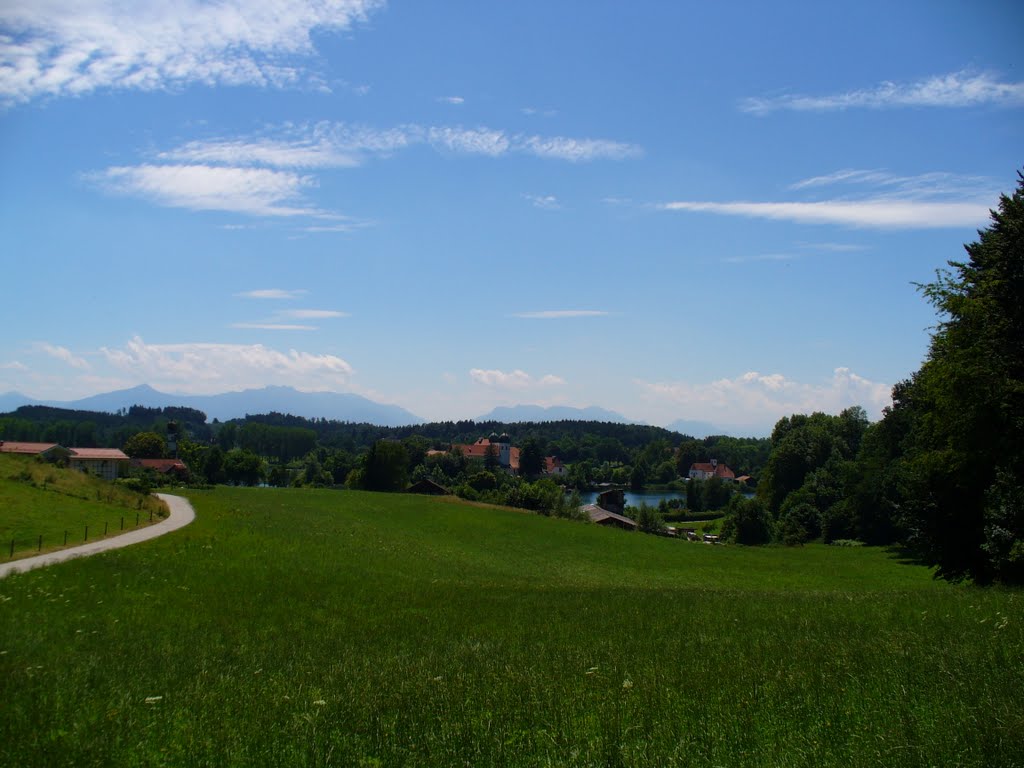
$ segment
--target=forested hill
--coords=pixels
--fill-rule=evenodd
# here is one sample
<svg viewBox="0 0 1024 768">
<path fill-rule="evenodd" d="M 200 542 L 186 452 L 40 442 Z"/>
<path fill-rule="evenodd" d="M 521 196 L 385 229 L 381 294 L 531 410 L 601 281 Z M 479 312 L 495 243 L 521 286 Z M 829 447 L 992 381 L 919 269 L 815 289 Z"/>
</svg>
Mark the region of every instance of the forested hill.
<svg viewBox="0 0 1024 768">
<path fill-rule="evenodd" d="M 114 414 L 39 406 L 23 406 L 12 413 L 0 414 L 0 439 L 55 442 L 71 446 L 122 447 L 129 437 L 144 430 L 166 435 L 168 422 L 176 422 L 188 438 L 199 443 L 217 442 L 227 449 L 239 443 L 249 444 L 258 424 L 268 429 L 259 429 L 258 445 L 295 442 L 296 434 L 308 435 L 301 443 L 359 453 L 381 439 L 419 438 L 436 448 L 444 448 L 453 443 L 469 443 L 493 433 L 508 433 L 517 446 L 532 438 L 543 447 L 546 455 L 555 455 L 567 463 L 589 460 L 629 463 L 646 451 L 648 461 L 663 460 L 666 453 L 678 451 L 677 458 L 684 471 L 689 462 L 716 458 L 740 473 L 756 474 L 768 459 L 769 439 L 716 436 L 698 439 L 656 426 L 577 420 L 507 423 L 496 421 L 448 421 L 398 427 L 307 418 L 278 413 L 254 415 L 222 423 L 207 423 L 204 412 L 184 407 L 148 408 L 137 405 Z M 280 451 L 267 449 L 266 455 L 276 455 Z"/>
<path fill-rule="evenodd" d="M 166 434 L 166 424 L 174 421 L 195 440 L 208 441 L 213 435 L 205 413 L 196 409 L 184 407 L 149 408 L 136 405 L 115 413 L 69 409 L 36 405 L 27 405 L 5 414 L 0 414 L 0 439 L 21 441 L 54 442 L 65 446 L 88 447 L 121 447 L 128 438 L 139 432 L 148 430 Z"/>
</svg>

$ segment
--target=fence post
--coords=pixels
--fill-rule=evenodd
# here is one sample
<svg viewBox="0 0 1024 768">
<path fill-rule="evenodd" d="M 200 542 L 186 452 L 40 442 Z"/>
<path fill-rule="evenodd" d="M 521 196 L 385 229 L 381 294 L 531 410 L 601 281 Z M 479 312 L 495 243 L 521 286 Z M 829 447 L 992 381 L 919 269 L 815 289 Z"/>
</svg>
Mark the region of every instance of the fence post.
<svg viewBox="0 0 1024 768">
<path fill-rule="evenodd" d="M 64 536 L 64 546 L 68 545 L 67 544 L 68 535 L 68 531 L 66 530 L 65 529 Z"/>
<path fill-rule="evenodd" d="M 135 524 L 136 528 L 139 524 L 139 521 L 140 517 L 139 513 L 137 511 L 136 518 L 136 522 Z"/>
<path fill-rule="evenodd" d="M 123 531 L 124 529 L 124 517 L 122 514 L 120 524 L 120 530 Z"/>
<path fill-rule="evenodd" d="M 84 541 L 88 542 L 88 525 L 85 525 L 85 528 Z"/>
<path fill-rule="evenodd" d="M 13 539 L 11 540 L 10 549 L 10 555 L 8 555 L 12 558 L 13 556 L 15 543 Z"/>
<path fill-rule="evenodd" d="M 153 514 L 152 510 L 150 510 L 149 518 L 149 522 L 152 522 Z"/>
<path fill-rule="evenodd" d="M 105 537 L 107 536 L 108 528 L 108 524 L 105 520 L 104 525 L 104 531 L 103 536 Z"/>
<path fill-rule="evenodd" d="M 38 547 L 37 551 L 41 551 L 42 539 L 42 535 L 40 534 L 38 538 Z"/>
</svg>

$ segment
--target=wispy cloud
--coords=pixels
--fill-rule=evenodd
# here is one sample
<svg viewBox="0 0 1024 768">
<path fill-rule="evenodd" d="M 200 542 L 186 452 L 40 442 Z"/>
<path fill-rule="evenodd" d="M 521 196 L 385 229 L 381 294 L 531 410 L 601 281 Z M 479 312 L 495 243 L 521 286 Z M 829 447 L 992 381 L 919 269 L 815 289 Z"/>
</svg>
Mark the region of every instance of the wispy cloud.
<svg viewBox="0 0 1024 768">
<path fill-rule="evenodd" d="M 605 316 L 611 314 L 607 311 L 574 309 L 572 310 L 553 310 L 535 311 L 516 313 L 512 315 L 513 317 L 529 319 L 556 319 Z"/>
<path fill-rule="evenodd" d="M 282 289 L 274 288 L 272 289 L 259 289 L 236 293 L 235 296 L 244 298 L 282 300 L 287 300 L 299 298 L 308 292 L 304 289 Z"/>
<path fill-rule="evenodd" d="M 444 127 L 442 128 L 430 128 L 426 133 L 429 142 L 436 147 L 440 147 L 453 152 L 469 154 L 479 154 L 495 157 L 505 154 L 509 150 L 510 141 L 503 131 L 483 128 L 475 129 L 468 129 Z"/>
<path fill-rule="evenodd" d="M 833 371 L 831 377 L 819 382 L 799 382 L 778 373 L 770 374 L 748 372 L 734 378 L 726 378 L 706 383 L 636 381 L 646 399 L 670 408 L 679 417 L 712 420 L 716 423 L 746 425 L 755 424 L 768 428 L 781 417 L 795 413 L 810 413 L 816 411 L 836 413 L 851 405 L 862 405 L 872 418 L 879 418 L 883 408 L 891 404 L 891 387 L 887 384 L 871 381 L 843 366 Z"/>
<path fill-rule="evenodd" d="M 464 97 L 458 96 L 446 96 L 442 97 L 438 97 L 437 100 L 440 103 L 444 103 L 452 105 L 462 105 L 465 101 Z"/>
<path fill-rule="evenodd" d="M 296 324 L 274 323 L 252 323 L 240 322 L 230 324 L 230 328 L 241 329 L 270 330 L 277 331 L 314 331 L 319 329 L 315 326 Z"/>
<path fill-rule="evenodd" d="M 799 257 L 791 253 L 765 253 L 743 256 L 732 256 L 723 258 L 722 261 L 728 263 L 746 263 L 762 261 L 789 261 Z"/>
<path fill-rule="evenodd" d="M 37 0 L 0 4 L 0 99 L 10 104 L 45 96 L 74 96 L 105 88 L 144 90 L 171 89 L 195 82 L 210 85 L 252 85 L 266 87 L 323 86 L 318 77 L 305 66 L 316 59 L 312 32 L 345 32 L 384 4 L 382 0 L 229 0 L 213 3 L 185 0 L 175 3 L 126 3 L 115 0 Z"/>
<path fill-rule="evenodd" d="M 644 153 L 638 145 L 599 139 L 579 139 L 563 137 L 552 137 L 530 136 L 528 137 L 518 137 L 515 142 L 517 150 L 543 158 L 557 159 L 573 162 L 587 162 L 598 159 L 621 160 L 640 156 Z"/>
<path fill-rule="evenodd" d="M 108 190 L 120 194 L 138 196 L 164 206 L 185 208 L 193 210 L 222 211 L 260 216 L 282 217 L 301 216 L 327 216 L 325 212 L 302 203 L 302 191 L 317 184 L 314 178 L 291 172 L 257 168 L 243 168 L 202 165 L 141 165 L 113 167 L 92 177 Z"/>
<path fill-rule="evenodd" d="M 518 369 L 508 372 L 495 369 L 486 370 L 474 368 L 470 370 L 470 376 L 473 381 L 488 387 L 519 390 L 564 385 L 566 380 L 552 374 L 549 374 L 536 378 L 523 371 Z"/>
<path fill-rule="evenodd" d="M 832 173 L 800 180 L 788 186 L 792 190 L 812 190 L 830 187 L 841 189 L 845 187 L 868 187 L 876 197 L 918 200 L 994 200 L 999 190 L 998 183 L 990 177 L 939 172 L 932 172 L 914 175 L 898 175 L 883 169 L 843 169 Z"/>
<path fill-rule="evenodd" d="M 15 360 L 6 363 L 0 364 L 0 369 L 17 371 L 21 372 L 25 372 L 29 370 L 27 366 L 20 362 Z"/>
<path fill-rule="evenodd" d="M 560 210 L 561 206 L 557 199 L 554 195 L 536 195 L 524 194 L 523 197 L 530 202 L 535 207 L 545 210 Z"/>
<path fill-rule="evenodd" d="M 757 115 L 764 115 L 781 110 L 821 112 L 854 109 L 885 109 L 903 107 L 935 107 L 958 108 L 985 105 L 1012 107 L 1024 106 L 1024 82 L 1002 82 L 993 74 L 961 71 L 907 83 L 883 82 L 873 87 L 820 96 L 804 95 L 789 95 L 747 98 L 740 103 L 740 110 Z"/>
<path fill-rule="evenodd" d="M 48 344 L 50 343 L 42 342 L 37 345 L 38 349 L 51 357 L 61 361 L 74 368 L 82 370 L 86 370 L 90 368 L 89 364 L 84 358 L 75 355 L 67 348 L 63 346 Z"/>
<path fill-rule="evenodd" d="M 307 204 L 304 196 L 319 184 L 317 177 L 301 171 L 355 167 L 373 158 L 383 158 L 407 148 L 425 144 L 444 154 L 501 157 L 514 152 L 577 163 L 605 158 L 619 160 L 642 153 L 639 147 L 612 141 L 511 135 L 500 129 L 405 125 L 383 130 L 340 123 L 322 122 L 311 124 L 278 126 L 256 136 L 195 140 L 150 156 L 158 162 L 112 167 L 85 177 L 117 193 L 145 198 L 160 205 L 207 211 L 224 211 L 262 217 L 308 217 L 331 220 L 330 224 L 307 227 L 307 232 L 348 232 L 371 223 Z M 536 198 L 535 203 L 551 205 L 555 198 Z"/>
<path fill-rule="evenodd" d="M 773 203 L 751 202 L 737 202 L 725 203 L 690 201 L 681 201 L 664 204 L 662 208 L 669 211 L 705 212 L 726 215 L 789 221 L 807 224 L 835 224 L 845 226 L 884 229 L 921 229 L 977 226 L 985 222 L 989 214 L 988 205 L 977 203 L 936 203 L 877 199 L 860 201 L 786 202 Z"/>
<path fill-rule="evenodd" d="M 321 121 L 313 124 L 293 125 L 289 124 L 270 130 L 270 135 L 190 141 L 179 147 L 159 153 L 157 157 L 162 160 L 192 163 L 208 163 L 233 166 L 259 165 L 280 168 L 342 168 L 360 166 L 370 157 L 384 156 L 422 141 L 422 131 L 414 127 L 382 129 Z"/>
<path fill-rule="evenodd" d="M 279 350 L 260 344 L 248 345 L 213 343 L 147 344 L 137 335 L 122 347 L 112 348 L 102 347 L 100 352 L 109 364 L 138 381 L 147 382 L 158 388 L 167 388 L 184 393 L 213 393 L 248 387 L 258 387 L 270 384 L 292 386 L 305 391 L 345 388 L 353 373 L 351 366 L 343 359 L 334 355 L 312 353 L 293 349 Z"/>
<path fill-rule="evenodd" d="M 742 201 L 673 201 L 658 206 L 661 210 L 696 212 L 813 224 L 832 224 L 850 227 L 884 229 L 917 229 L 979 226 L 989 218 L 989 207 L 996 198 L 997 186 L 989 178 L 937 172 L 904 177 L 884 171 L 845 170 L 798 181 L 789 186 L 791 190 L 816 192 L 829 187 L 859 187 L 857 196 L 844 195 L 825 200 L 768 202 Z"/>
<path fill-rule="evenodd" d="M 275 311 L 268 319 L 259 321 L 239 322 L 232 323 L 230 327 L 237 329 L 249 329 L 283 331 L 312 331 L 319 330 L 318 326 L 292 322 L 288 321 L 303 321 L 332 319 L 348 317 L 349 313 L 336 310 L 312 309 L 291 309 Z"/>
</svg>

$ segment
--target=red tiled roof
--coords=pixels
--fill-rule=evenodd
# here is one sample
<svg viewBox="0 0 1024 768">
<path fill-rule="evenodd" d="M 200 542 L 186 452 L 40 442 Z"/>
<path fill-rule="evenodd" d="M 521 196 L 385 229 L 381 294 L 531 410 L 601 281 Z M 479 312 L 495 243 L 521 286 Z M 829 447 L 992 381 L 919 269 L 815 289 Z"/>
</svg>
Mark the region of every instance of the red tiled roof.
<svg viewBox="0 0 1024 768">
<path fill-rule="evenodd" d="M 30 442 L 14 441 L 0 441 L 0 453 L 4 453 L 27 454 L 31 455 L 43 453 L 59 446 L 57 443 Z"/>
<path fill-rule="evenodd" d="M 725 479 L 734 479 L 736 474 L 726 465 L 720 462 L 716 465 L 709 462 L 704 463 L 694 463 L 691 467 L 691 471 L 699 471 L 710 474 Z"/>
<path fill-rule="evenodd" d="M 123 460 L 127 461 L 130 458 L 119 449 L 97 448 L 73 448 L 69 448 L 72 454 L 70 458 L 75 459 L 110 460 Z"/>
<path fill-rule="evenodd" d="M 563 465 L 561 461 L 558 457 L 550 456 L 545 458 L 545 469 L 549 474 L 554 472 L 558 468 L 562 467 Z"/>
<path fill-rule="evenodd" d="M 179 459 L 134 459 L 131 464 L 164 473 L 172 471 L 187 472 L 187 466 Z"/>
</svg>

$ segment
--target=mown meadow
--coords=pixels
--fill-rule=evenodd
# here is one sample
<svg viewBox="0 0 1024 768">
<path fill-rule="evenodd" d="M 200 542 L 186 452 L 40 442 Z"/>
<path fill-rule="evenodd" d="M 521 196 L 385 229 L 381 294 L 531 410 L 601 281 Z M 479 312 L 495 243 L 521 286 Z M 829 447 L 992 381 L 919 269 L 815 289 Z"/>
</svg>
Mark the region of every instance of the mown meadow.
<svg viewBox="0 0 1024 768">
<path fill-rule="evenodd" d="M 672 766 L 1024 766 L 1024 593 L 937 582 L 928 570 L 876 548 L 707 546 L 430 498 L 355 492 L 222 488 L 188 493 L 199 515 L 190 527 L 145 544 L 3 579 L 0 591 L 0 765 Z"/>
</svg>

